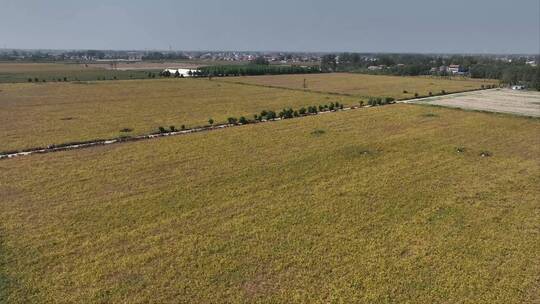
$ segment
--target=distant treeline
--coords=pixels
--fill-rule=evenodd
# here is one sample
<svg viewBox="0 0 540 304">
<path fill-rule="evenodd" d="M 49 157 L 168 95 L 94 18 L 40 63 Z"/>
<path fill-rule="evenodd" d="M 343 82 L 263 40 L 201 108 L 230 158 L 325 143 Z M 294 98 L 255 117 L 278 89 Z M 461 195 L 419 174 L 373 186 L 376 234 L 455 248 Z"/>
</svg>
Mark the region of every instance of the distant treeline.
<svg viewBox="0 0 540 304">
<path fill-rule="evenodd" d="M 178 53 L 172 53 L 154 52 L 150 52 L 143 56 L 142 55 L 142 60 L 156 60 L 154 61 L 161 60 L 186 60 L 190 58 L 188 57 L 182 53 L 176 52 Z"/>
<path fill-rule="evenodd" d="M 507 84 L 516 84 L 523 83 L 540 91 L 540 68 L 527 65 L 507 64 L 499 63 L 497 64 L 477 64 L 470 67 L 469 71 L 472 78 L 483 78 L 498 79 Z"/>
<path fill-rule="evenodd" d="M 232 65 L 210 66 L 200 68 L 200 72 L 195 76 L 214 76 L 218 77 L 223 76 L 241 76 L 264 75 L 296 74 L 318 73 L 322 72 L 319 66 L 294 66 L 296 65 L 288 66 L 274 65 L 254 64 L 248 64 L 246 65 Z"/>
<path fill-rule="evenodd" d="M 494 58 L 494 56 L 470 56 L 456 55 L 444 57 L 437 55 L 413 54 L 384 54 L 370 57 L 355 53 L 344 53 L 340 54 L 332 54 L 324 55 L 321 60 L 321 68 L 323 71 L 356 72 L 370 74 L 406 76 L 431 75 L 444 76 L 450 76 L 449 72 L 439 70 L 439 67 L 453 65 L 460 65 L 465 75 L 475 78 L 481 78 L 498 79 L 507 84 L 525 84 L 532 88 L 540 90 L 540 67 L 527 64 L 525 58 L 514 58 L 510 61 Z M 370 66 L 380 66 L 383 68 L 377 69 L 369 69 Z M 536 58 L 537 64 L 540 59 Z M 437 68 L 433 72 L 432 68 Z"/>
</svg>

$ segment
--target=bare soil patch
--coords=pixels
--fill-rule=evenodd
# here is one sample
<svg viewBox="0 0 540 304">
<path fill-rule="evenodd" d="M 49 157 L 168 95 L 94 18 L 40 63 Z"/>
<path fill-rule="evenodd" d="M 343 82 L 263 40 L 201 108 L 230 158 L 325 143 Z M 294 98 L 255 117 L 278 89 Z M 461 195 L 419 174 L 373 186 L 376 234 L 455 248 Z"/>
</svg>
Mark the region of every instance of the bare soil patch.
<svg viewBox="0 0 540 304">
<path fill-rule="evenodd" d="M 516 91 L 508 89 L 496 89 L 494 90 L 488 90 L 462 93 L 445 96 L 441 96 L 429 98 L 425 98 L 414 101 L 411 103 L 439 105 L 442 106 L 484 111 L 505 113 L 536 117 L 540 117 L 540 92 L 526 91 Z"/>
</svg>

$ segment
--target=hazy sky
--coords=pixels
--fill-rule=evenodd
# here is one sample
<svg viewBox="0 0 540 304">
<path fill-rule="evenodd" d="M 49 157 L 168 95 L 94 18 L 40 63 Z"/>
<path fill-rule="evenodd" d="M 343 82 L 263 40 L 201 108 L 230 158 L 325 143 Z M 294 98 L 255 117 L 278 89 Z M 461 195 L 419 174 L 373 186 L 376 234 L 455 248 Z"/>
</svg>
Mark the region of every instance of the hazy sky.
<svg viewBox="0 0 540 304">
<path fill-rule="evenodd" d="M 275 0 L 271 1 L 225 0 L 62 0 L 0 0 L 0 47 L 15 48 L 92 49 L 167 49 L 171 47 L 178 50 L 282 50 L 286 51 L 429 52 L 503 53 L 540 53 L 540 0 L 324 0 Z"/>
</svg>

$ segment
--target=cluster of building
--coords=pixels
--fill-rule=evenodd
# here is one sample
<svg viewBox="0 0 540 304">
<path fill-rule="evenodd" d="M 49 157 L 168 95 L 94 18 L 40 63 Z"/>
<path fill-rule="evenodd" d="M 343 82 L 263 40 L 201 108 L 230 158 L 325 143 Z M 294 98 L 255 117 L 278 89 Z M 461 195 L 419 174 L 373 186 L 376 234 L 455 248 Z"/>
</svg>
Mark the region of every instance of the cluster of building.
<svg viewBox="0 0 540 304">
<path fill-rule="evenodd" d="M 433 73 L 445 73 L 455 75 L 465 75 L 466 73 L 466 69 L 460 65 L 443 65 L 443 66 L 431 68 L 430 72 Z"/>
<path fill-rule="evenodd" d="M 460 65 L 443 65 L 443 66 L 431 68 L 430 71 L 432 74 L 437 73 L 442 73 L 454 75 L 465 75 L 467 71 L 466 70 L 465 68 Z M 389 66 L 385 65 L 372 65 L 367 67 L 367 69 L 371 71 L 375 71 L 382 70 L 390 68 Z M 400 68 L 405 67 L 405 64 L 396 64 L 396 65 L 392 67 L 396 67 Z"/>
<path fill-rule="evenodd" d="M 513 85 L 511 88 L 514 90 L 525 90 L 527 87 L 524 85 Z"/>
<path fill-rule="evenodd" d="M 370 65 L 372 66 L 368 66 L 368 70 L 373 71 L 382 70 L 390 68 L 389 66 L 385 65 Z M 394 66 L 400 68 L 405 67 L 405 64 L 397 64 Z"/>
<path fill-rule="evenodd" d="M 192 60 L 227 61 L 236 62 L 245 62 L 253 60 L 258 57 L 263 57 L 270 62 L 287 64 L 300 63 L 319 62 L 323 53 L 299 52 L 294 53 L 284 52 L 267 52 L 245 51 L 175 51 L 171 50 L 165 51 L 111 50 L 26 50 L 0 49 L 0 58 L 15 60 L 37 59 L 83 61 L 128 61 L 132 62 L 141 61 L 146 59 L 153 60 L 175 60 L 179 59 Z"/>
<path fill-rule="evenodd" d="M 235 51 L 233 52 L 208 52 L 204 53 L 198 52 L 185 52 L 185 55 L 192 59 L 212 60 L 223 61 L 250 61 L 256 58 L 261 57 L 265 58 L 267 61 L 277 63 L 295 63 L 316 62 L 320 62 L 321 55 L 317 53 L 295 53 L 273 52 L 251 52 Z"/>
</svg>

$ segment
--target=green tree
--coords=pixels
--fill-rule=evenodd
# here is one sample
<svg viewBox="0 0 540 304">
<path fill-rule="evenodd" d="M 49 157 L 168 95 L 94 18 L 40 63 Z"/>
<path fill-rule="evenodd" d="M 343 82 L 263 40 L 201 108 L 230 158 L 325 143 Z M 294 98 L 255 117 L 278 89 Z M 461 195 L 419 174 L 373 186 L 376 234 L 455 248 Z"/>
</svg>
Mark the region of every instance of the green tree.
<svg viewBox="0 0 540 304">
<path fill-rule="evenodd" d="M 269 65 L 269 61 L 265 58 L 263 56 L 259 56 L 257 57 L 253 60 L 251 62 L 252 64 L 259 65 Z"/>
<path fill-rule="evenodd" d="M 266 117 L 267 120 L 271 120 L 277 118 L 277 114 L 273 111 L 268 111 Z"/>
<path fill-rule="evenodd" d="M 329 110 L 332 111 L 335 109 L 335 106 L 333 102 L 332 101 L 328 107 Z"/>
<path fill-rule="evenodd" d="M 324 55 L 321 59 L 321 69 L 325 71 L 335 71 L 337 70 L 337 66 L 336 55 L 332 54 L 326 54 L 328 55 Z"/>
<path fill-rule="evenodd" d="M 386 104 L 390 104 L 394 102 L 396 100 L 392 97 L 386 97 L 385 96 L 384 101 Z"/>
</svg>

